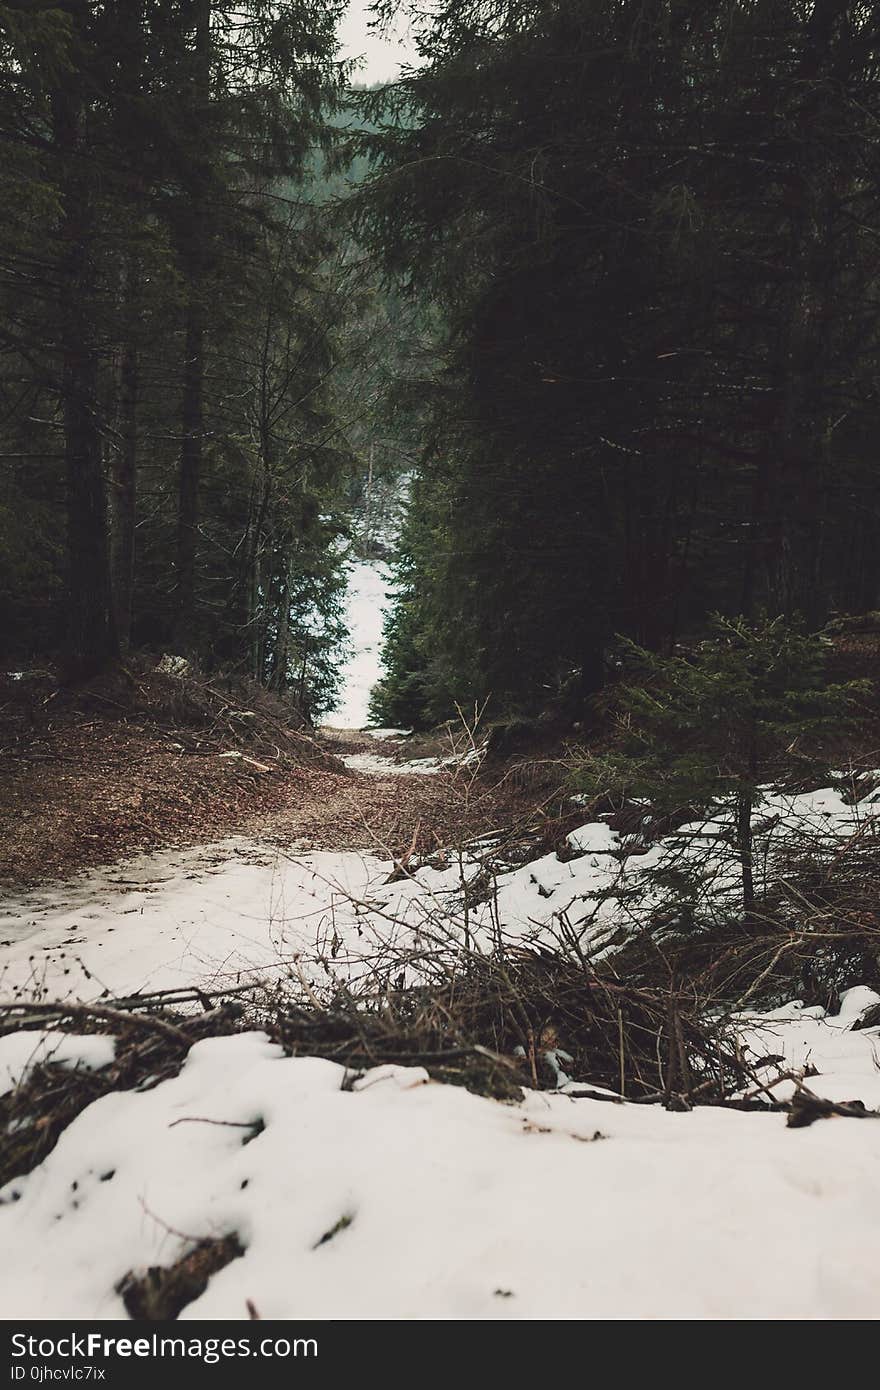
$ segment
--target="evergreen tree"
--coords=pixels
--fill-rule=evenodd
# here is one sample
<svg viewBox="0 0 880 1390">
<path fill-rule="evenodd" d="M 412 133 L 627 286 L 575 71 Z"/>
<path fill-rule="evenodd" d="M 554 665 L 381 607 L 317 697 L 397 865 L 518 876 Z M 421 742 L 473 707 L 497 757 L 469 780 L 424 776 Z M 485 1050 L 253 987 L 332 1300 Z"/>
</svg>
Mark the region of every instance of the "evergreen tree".
<svg viewBox="0 0 880 1390">
<path fill-rule="evenodd" d="M 315 687 L 328 688 L 327 654 L 341 638 L 338 609 L 349 451 L 335 421 L 332 389 L 343 297 L 321 277 L 329 244 L 300 189 L 318 146 L 333 136 L 325 120 L 341 90 L 342 71 L 334 51 L 339 7 L 203 0 L 140 0 L 123 6 L 72 0 L 54 7 L 11 3 L 3 8 L 0 97 L 7 137 L 0 162 L 0 180 L 16 211 L 0 235 L 0 296 L 5 324 L 0 363 L 0 496 L 2 625 L 11 653 L 57 655 L 64 644 L 69 674 L 84 677 L 115 658 L 118 646 L 172 646 L 176 637 L 205 664 L 226 663 L 311 700 L 309 666 L 298 647 L 279 655 L 280 634 L 302 629 L 315 660 L 326 664 Z"/>
<path fill-rule="evenodd" d="M 447 510 L 443 540 L 416 565 L 440 578 L 419 626 L 444 628 L 457 698 L 494 696 L 495 706 L 535 712 L 558 685 L 577 680 L 584 698 L 602 683 L 604 647 L 617 630 L 657 651 L 701 625 L 712 609 L 801 613 L 815 626 L 833 609 L 876 605 L 878 573 L 865 536 L 877 525 L 880 497 L 868 439 L 878 423 L 876 274 L 866 209 L 877 205 L 873 124 L 880 112 L 874 11 L 835 0 L 805 8 L 783 0 L 715 5 L 650 0 L 583 5 L 570 0 L 450 0 L 416 16 L 424 64 L 399 83 L 397 117 L 365 140 L 381 162 L 361 201 L 361 220 L 391 273 L 405 275 L 414 296 L 435 295 L 448 325 L 445 360 L 434 390 L 420 496 Z M 421 681 L 434 708 L 447 697 L 425 666 Z"/>
<path fill-rule="evenodd" d="M 858 697 L 866 693 L 862 683 L 833 684 L 826 679 L 827 643 L 795 629 L 781 619 L 714 618 L 708 638 L 691 653 L 663 657 L 627 642 L 620 651 L 626 675 L 610 692 L 619 736 L 610 752 L 585 759 L 578 768 L 576 784 L 593 795 L 611 793 L 628 797 L 648 797 L 654 813 L 680 812 L 691 807 L 728 815 L 741 870 L 743 911 L 748 919 L 754 911 L 753 818 L 767 785 L 781 777 L 804 776 L 821 781 L 830 775 L 828 743 L 857 718 Z"/>
</svg>

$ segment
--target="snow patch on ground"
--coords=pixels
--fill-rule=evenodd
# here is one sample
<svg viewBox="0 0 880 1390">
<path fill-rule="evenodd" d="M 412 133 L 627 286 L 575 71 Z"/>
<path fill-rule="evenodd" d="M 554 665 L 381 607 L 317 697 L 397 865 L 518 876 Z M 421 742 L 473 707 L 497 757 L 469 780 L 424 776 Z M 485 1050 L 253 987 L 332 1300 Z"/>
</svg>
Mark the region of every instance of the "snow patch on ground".
<svg viewBox="0 0 880 1390">
<path fill-rule="evenodd" d="M 358 941 L 356 903 L 387 876 L 391 866 L 359 853 L 312 852 L 301 859 L 290 858 L 270 845 L 234 838 L 202 849 L 160 852 L 120 863 L 111 871 L 92 871 L 66 884 L 33 892 L 0 907 L 0 989 L 4 998 L 23 997 L 94 1000 L 106 993 L 115 996 L 198 985 L 204 989 L 231 987 L 290 974 L 296 955 L 320 950 L 338 923 Z"/>
<path fill-rule="evenodd" d="M 0 1038 L 0 1096 L 7 1094 L 24 1082 L 32 1068 L 47 1062 L 73 1069 L 96 1070 L 111 1064 L 115 1056 L 115 1043 L 113 1038 L 103 1035 L 77 1035 L 51 1030 L 15 1032 Z"/>
<path fill-rule="evenodd" d="M 400 762 L 380 755 L 368 753 L 349 754 L 342 757 L 343 763 L 352 770 L 372 775 L 384 776 L 413 775 L 434 775 L 440 770 L 441 764 L 436 758 L 429 758 Z"/>
<path fill-rule="evenodd" d="M 247 1253 L 216 1274 L 182 1318 L 245 1319 L 250 1299 L 264 1318 L 320 1318 L 876 1319 L 876 1253 L 880 1245 L 880 1121 L 832 1118 L 792 1131 L 783 1116 L 704 1108 L 680 1115 L 658 1107 L 578 1098 L 560 1090 L 506 1105 L 431 1081 L 421 1068 L 380 1067 L 355 1082 L 329 1060 L 288 1058 L 260 1032 L 198 1042 L 179 1075 L 146 1091 L 110 1092 L 82 1111 L 38 1168 L 0 1191 L 0 1241 L 6 1255 L 0 1286 L 5 1317 L 123 1318 L 117 1283 L 130 1269 L 172 1264 L 199 1238 L 237 1233 Z M 390 883 L 392 862 L 356 853 L 285 854 L 270 844 L 239 839 L 201 848 L 146 856 L 8 901 L 0 911 L 1 996 L 88 999 L 197 984 L 204 989 L 286 977 L 321 990 L 401 962 L 401 950 L 445 931 L 453 949 L 462 930 L 462 867 L 453 853 Z M 641 885 L 651 902 L 652 870 L 669 859 L 705 871 L 711 893 L 737 891 L 729 821 L 721 814 L 683 828 L 649 848 L 594 821 L 568 835 L 569 857 L 549 854 L 520 867 L 494 867 L 493 901 L 470 902 L 466 925 L 473 946 L 491 948 L 499 919 L 508 940 L 552 943 L 562 918 L 595 950 L 627 920 L 624 892 Z M 846 992 L 836 1016 L 793 1002 L 769 1013 L 743 1013 L 737 1025 L 753 1056 L 781 1055 L 783 1070 L 816 1069 L 805 1083 L 819 1095 L 880 1107 L 880 1028 L 852 1029 L 879 996 L 863 987 Z M 759 810 L 761 854 L 770 862 L 781 835 L 820 835 L 831 844 L 861 829 L 877 803 L 852 806 L 830 787 L 803 797 L 769 796 Z M 14 1087 L 36 1057 L 50 1055 L 68 1065 L 104 1066 L 113 1059 L 112 1039 L 20 1032 L 0 1040 L 0 1079 Z M 486 877 L 481 848 L 473 845 L 464 860 L 465 878 Z"/>
<path fill-rule="evenodd" d="M 679 1115 L 656 1108 L 529 1092 L 522 1104 L 502 1104 L 429 1080 L 421 1068 L 381 1067 L 346 1089 L 344 1068 L 323 1059 L 289 1059 L 260 1032 L 201 1041 L 192 1048 L 181 1074 L 146 1092 L 111 1092 L 80 1113 L 39 1168 L 0 1192 L 0 1236 L 6 1256 L 2 1285 L 5 1317 L 92 1319 L 126 1316 L 115 1286 L 129 1270 L 174 1263 L 198 1238 L 237 1232 L 246 1253 L 219 1272 L 181 1318 L 244 1319 L 249 1299 L 263 1318 L 876 1319 L 876 1254 L 880 1241 L 880 1122 L 831 1119 L 802 1130 L 787 1130 L 784 1116 L 701 1109 Z M 244 1144 L 245 1127 L 258 1119 L 266 1127 Z"/>
<path fill-rule="evenodd" d="M 484 741 L 479 745 L 468 745 L 444 757 L 430 757 L 401 761 L 380 754 L 360 753 L 344 755 L 342 760 L 350 769 L 372 775 L 433 775 L 445 770 L 454 773 L 466 769 L 477 770 L 485 756 L 488 744 Z M 392 737 L 396 731 L 371 731 L 374 738 Z"/>
<path fill-rule="evenodd" d="M 602 822 L 590 822 L 568 835 L 572 857 L 550 853 L 519 867 L 492 866 L 486 888 L 486 848 L 476 844 L 463 854 L 437 855 L 406 877 L 387 882 L 396 867 L 390 860 L 354 852 L 286 853 L 267 843 L 237 838 L 196 849 L 148 855 L 7 901 L 0 909 L 0 991 L 3 997 L 80 998 L 183 987 L 228 988 L 261 979 L 298 978 L 303 970 L 316 989 L 354 981 L 401 950 L 419 945 L 422 931 L 447 940 L 452 951 L 467 932 L 474 948 L 491 950 L 500 923 L 506 941 L 551 946 L 574 932 L 594 959 L 610 950 L 662 900 L 660 867 L 691 872 L 702 896 L 695 910 L 708 912 L 738 895 L 739 871 L 727 821 L 720 815 L 682 828 L 647 848 L 634 837 L 622 837 Z M 839 791 L 826 789 L 801 796 L 769 795 L 759 809 L 755 862 L 765 866 L 789 836 L 819 838 L 832 845 L 874 828 L 864 822 L 877 816 L 877 804 L 848 805 Z M 462 876 L 475 887 L 465 915 L 462 904 Z"/>
<path fill-rule="evenodd" d="M 757 1056 L 777 1055 L 784 1059 L 778 1064 L 781 1070 L 801 1072 L 808 1067 L 816 1067 L 820 1076 L 806 1078 L 805 1085 L 835 1103 L 860 1098 L 868 1108 L 880 1109 L 880 1029 L 853 1030 L 868 1008 L 880 1002 L 880 995 L 863 985 L 843 992 L 839 1014 L 830 1016 L 820 1007 L 803 1007 L 798 1000 L 768 1014 L 744 1014 L 738 1018 L 738 1032 L 743 1043 Z M 782 1080 L 769 1089 L 777 1100 L 789 1100 L 795 1089 L 794 1081 Z"/>
</svg>

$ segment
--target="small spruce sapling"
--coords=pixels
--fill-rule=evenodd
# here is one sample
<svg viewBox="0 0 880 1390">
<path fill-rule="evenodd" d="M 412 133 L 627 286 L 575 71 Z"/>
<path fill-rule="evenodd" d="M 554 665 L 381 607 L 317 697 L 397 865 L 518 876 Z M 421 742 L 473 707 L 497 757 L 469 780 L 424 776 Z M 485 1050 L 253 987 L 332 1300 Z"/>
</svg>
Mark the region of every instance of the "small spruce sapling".
<svg viewBox="0 0 880 1390">
<path fill-rule="evenodd" d="M 824 754 L 829 738 L 854 722 L 864 683 L 829 684 L 826 679 L 827 640 L 805 633 L 781 618 L 752 620 L 715 616 L 709 637 L 688 653 L 664 657 L 625 640 L 621 654 L 631 674 L 613 692 L 620 736 L 613 750 L 580 763 L 575 774 L 579 786 L 596 794 L 606 792 L 647 799 L 660 813 L 710 805 L 730 813 L 742 884 L 742 907 L 747 923 L 754 914 L 753 814 L 766 784 L 785 780 L 826 777 L 829 770 Z"/>
</svg>

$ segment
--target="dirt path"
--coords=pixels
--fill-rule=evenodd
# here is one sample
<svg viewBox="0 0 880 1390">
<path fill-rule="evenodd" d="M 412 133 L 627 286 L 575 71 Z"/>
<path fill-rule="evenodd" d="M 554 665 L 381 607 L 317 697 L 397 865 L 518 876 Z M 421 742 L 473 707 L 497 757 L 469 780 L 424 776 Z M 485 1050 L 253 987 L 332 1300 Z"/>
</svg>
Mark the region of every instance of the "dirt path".
<svg viewBox="0 0 880 1390">
<path fill-rule="evenodd" d="M 501 827 L 523 813 L 524 803 L 497 774 L 466 782 L 444 769 L 435 775 L 416 775 L 402 770 L 391 775 L 346 770 L 342 776 L 325 774 L 309 795 L 293 795 L 288 805 L 260 821 L 259 832 L 289 844 L 297 840 L 309 848 L 365 849 L 391 858 L 413 850 L 425 853 Z M 370 752 L 378 761 L 374 743 L 366 747 L 352 735 L 343 741 L 353 752 Z M 339 747 L 339 738 L 334 732 L 329 745 Z"/>
<path fill-rule="evenodd" d="M 140 852 L 209 842 L 234 834 L 252 835 L 306 848 L 363 849 L 396 856 L 414 846 L 422 852 L 505 824 L 522 809 L 497 776 L 466 787 L 447 772 L 436 776 L 362 774 L 346 768 L 340 757 L 354 752 L 401 756 L 393 741 L 380 743 L 354 731 L 326 730 L 304 747 L 302 762 L 272 760 L 237 749 L 194 751 L 170 734 L 115 720 L 90 719 L 60 723 L 35 739 L 0 752 L 0 885 L 11 887 L 41 883 Z"/>
</svg>

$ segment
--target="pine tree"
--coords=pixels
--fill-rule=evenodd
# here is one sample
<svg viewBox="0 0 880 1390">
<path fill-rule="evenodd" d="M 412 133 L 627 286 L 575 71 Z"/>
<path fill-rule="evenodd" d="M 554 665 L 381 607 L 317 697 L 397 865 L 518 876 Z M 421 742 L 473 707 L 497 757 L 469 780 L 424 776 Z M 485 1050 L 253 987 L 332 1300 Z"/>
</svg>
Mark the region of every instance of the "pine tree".
<svg viewBox="0 0 880 1390">
<path fill-rule="evenodd" d="M 768 784 L 781 777 L 801 776 L 821 781 L 830 775 L 829 752 L 835 738 L 857 719 L 859 697 L 867 693 L 862 683 L 829 684 L 826 677 L 827 643 L 778 619 L 714 618 L 710 635 L 691 652 L 665 658 L 627 641 L 619 654 L 627 674 L 611 693 L 619 737 L 609 752 L 583 760 L 576 774 L 577 786 L 593 795 L 607 793 L 649 800 L 654 813 L 679 813 L 691 807 L 728 815 L 741 871 L 743 913 L 748 921 L 755 910 L 752 819 Z"/>
<path fill-rule="evenodd" d="M 300 594 L 300 575 L 324 573 L 318 601 L 327 605 L 328 650 L 338 638 L 336 587 L 342 564 L 340 505 L 348 456 L 333 419 L 332 378 L 341 300 L 317 281 L 328 238 L 315 236 L 318 214 L 290 222 L 317 147 L 331 135 L 326 121 L 343 77 L 335 58 L 336 5 L 223 4 L 221 0 L 140 0 L 121 6 L 74 0 L 59 7 L 8 4 L 0 78 L 0 103 L 10 137 L 0 158 L 0 180 L 17 212 L 0 233 L 0 294 L 2 301 L 0 524 L 10 535 L 0 565 L 4 629 L 18 651 L 56 654 L 64 638 L 70 675 L 86 676 L 115 658 L 118 643 L 167 647 L 175 632 L 208 665 L 223 660 L 291 689 L 293 661 L 303 687 L 302 662 L 268 658 L 276 632 L 314 621 L 311 594 L 296 611 L 284 612 L 282 593 Z M 270 447 L 259 466 L 276 491 L 256 545 L 247 508 L 254 437 Z M 251 408 L 267 343 L 275 372 L 268 439 Z M 14 518 L 22 512 L 37 533 L 30 547 L 18 545 Z M 246 495 L 243 513 L 227 519 L 220 479 L 231 497 Z M 66 527 L 58 511 L 60 466 L 66 461 Z M 273 555 L 288 587 L 260 568 Z M 250 611 L 232 611 L 245 590 L 252 598 Z M 282 286 L 267 269 L 286 260 Z"/>
<path fill-rule="evenodd" d="M 587 6 L 568 0 L 463 5 L 449 1 L 417 20 L 424 65 L 399 84 L 398 115 L 366 139 L 381 163 L 364 190 L 362 219 L 390 272 L 406 276 L 413 295 L 436 297 L 448 327 L 444 367 L 425 443 L 423 495 L 447 496 L 440 604 L 456 696 L 493 696 L 494 706 L 536 712 L 560 682 L 589 694 L 603 679 L 603 651 L 616 630 L 657 651 L 700 627 L 711 610 L 802 614 L 815 626 L 834 608 L 876 605 L 878 574 L 866 536 L 880 516 L 880 494 L 867 440 L 880 421 L 876 377 L 878 334 L 874 257 L 863 214 L 877 199 L 872 130 L 880 110 L 874 12 L 833 1 L 805 9 L 783 0 L 716 6 L 636 0 Z M 435 677 L 424 667 L 420 675 L 429 696 Z M 439 561 L 424 555 L 425 577 Z"/>
</svg>

